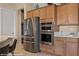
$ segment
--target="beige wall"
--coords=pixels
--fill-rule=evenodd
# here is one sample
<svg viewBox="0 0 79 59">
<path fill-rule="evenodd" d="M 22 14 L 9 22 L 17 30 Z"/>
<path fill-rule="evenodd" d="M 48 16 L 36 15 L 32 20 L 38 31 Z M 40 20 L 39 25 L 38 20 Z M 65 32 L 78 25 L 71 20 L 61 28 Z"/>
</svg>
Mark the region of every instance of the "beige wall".
<svg viewBox="0 0 79 59">
<path fill-rule="evenodd" d="M 26 12 L 33 9 L 33 8 L 31 3 L 16 3 L 15 5 L 17 10 L 24 9 L 24 19 L 28 18 L 27 17 L 26 13 L 28 13 Z"/>
<path fill-rule="evenodd" d="M 18 39 L 21 39 L 21 15 L 20 10 L 23 9 L 24 9 L 24 19 L 28 18 L 27 17 L 26 13 L 28 13 L 26 12 L 32 9 L 32 4 L 28 3 L 30 4 L 27 4 L 23 3 L 25 4 L 21 3 L 17 4 L 16 2 L 15 7 L 17 11 L 17 25 L 16 30 Z"/>
<path fill-rule="evenodd" d="M 4 8 L 15 9 L 15 5 L 11 3 L 0 3 L 0 8 Z"/>
</svg>

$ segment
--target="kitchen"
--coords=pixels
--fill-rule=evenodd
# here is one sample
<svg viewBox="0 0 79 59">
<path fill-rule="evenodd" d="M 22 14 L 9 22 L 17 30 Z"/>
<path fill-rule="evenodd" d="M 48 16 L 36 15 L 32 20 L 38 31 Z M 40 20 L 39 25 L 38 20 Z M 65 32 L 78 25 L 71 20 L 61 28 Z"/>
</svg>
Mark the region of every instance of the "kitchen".
<svg viewBox="0 0 79 59">
<path fill-rule="evenodd" d="M 48 54 L 60 56 L 78 56 L 79 54 L 78 48 L 79 46 L 78 47 L 79 43 L 78 44 L 79 40 L 78 42 L 79 36 L 79 16 L 78 18 L 79 10 L 78 12 L 79 8 L 79 4 L 75 3 L 76 4 L 72 3 L 70 3 L 64 4 L 66 3 L 57 4 L 47 3 L 49 4 L 45 4 L 45 6 L 38 6 L 41 4 L 32 4 L 33 7 L 34 5 L 34 9 L 32 6 L 32 9 L 30 10 L 25 11 L 25 8 L 24 11 L 24 20 L 20 20 L 20 21 L 18 20 L 19 21 L 18 24 L 22 22 L 21 21 L 26 21 L 27 19 L 28 18 L 29 18 L 33 21 L 32 19 L 35 17 L 40 17 L 40 24 L 38 24 L 38 26 L 40 25 L 40 30 L 41 36 L 40 34 L 41 38 L 40 40 L 41 40 L 40 44 L 41 44 L 40 48 L 38 47 L 39 49 L 37 50 L 41 49 L 39 50 Z M 23 46 L 26 51 L 27 51 L 26 42 L 24 42 L 22 46 Z M 18 30 L 18 33 L 21 32 L 21 28 L 19 31 L 19 29 L 21 25 L 16 25 L 19 26 L 17 30 Z M 18 34 L 19 37 L 22 37 L 20 36 L 22 35 Z M 37 42 L 37 44 L 35 46 L 39 44 Z M 36 28 L 38 27 L 36 26 L 35 26 Z M 18 51 L 18 48 L 17 49 Z M 36 49 L 35 50 L 36 52 Z"/>
<path fill-rule="evenodd" d="M 33 18 L 31 17 L 39 16 L 41 21 L 41 22 L 46 23 L 46 22 L 50 22 L 54 23 L 54 27 L 53 25 L 54 29 L 54 43 L 53 41 L 51 42 L 55 44 L 54 45 L 50 45 L 44 44 L 41 45 L 41 49 L 46 52 L 58 55 L 78 55 L 78 36 L 79 38 L 78 33 L 79 35 L 78 30 L 79 26 L 78 13 L 78 4 L 64 4 L 60 5 L 56 6 L 58 5 L 50 5 L 46 7 L 41 8 L 30 11 L 27 13 L 27 17 Z M 73 47 L 72 45 L 73 43 Z M 59 28 L 56 28 L 57 27 Z M 73 40 L 70 40 L 71 39 Z"/>
</svg>

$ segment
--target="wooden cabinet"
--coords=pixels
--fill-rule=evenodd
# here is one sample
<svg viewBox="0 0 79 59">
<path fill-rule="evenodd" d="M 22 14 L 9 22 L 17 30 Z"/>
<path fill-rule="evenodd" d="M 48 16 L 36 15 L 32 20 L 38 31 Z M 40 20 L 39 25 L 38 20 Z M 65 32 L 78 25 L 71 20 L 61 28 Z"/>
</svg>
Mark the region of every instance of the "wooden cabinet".
<svg viewBox="0 0 79 59">
<path fill-rule="evenodd" d="M 58 6 L 57 9 L 57 25 L 66 24 L 68 19 L 67 18 L 67 10 L 66 12 L 67 8 L 65 4 L 64 6 Z"/>
<path fill-rule="evenodd" d="M 58 38 L 56 37 L 54 41 L 55 54 L 58 55 L 65 55 L 65 42 L 63 38 Z"/>
<path fill-rule="evenodd" d="M 67 42 L 66 45 L 66 55 L 69 56 L 77 56 L 78 48 L 78 47 L 77 43 L 71 42 Z"/>
<path fill-rule="evenodd" d="M 54 22 L 56 18 L 56 6 L 55 5 L 51 5 L 49 6 L 43 7 L 38 9 L 32 10 L 27 12 L 27 17 L 30 18 L 36 17 L 40 17 L 40 19 L 45 21 L 48 20 L 50 22 Z"/>
<path fill-rule="evenodd" d="M 54 21 L 55 19 L 55 13 L 56 9 L 55 11 L 55 5 L 51 5 L 43 8 L 40 8 L 40 19 L 44 19 L 45 20 L 46 19 Z"/>
<path fill-rule="evenodd" d="M 72 24 L 79 24 L 78 17 L 78 4 L 65 4 L 67 5 L 58 6 L 57 9 L 57 25 L 61 25 Z"/>
<path fill-rule="evenodd" d="M 68 8 L 67 14 L 68 12 L 67 16 L 68 14 L 68 23 L 71 24 L 79 24 L 79 20 L 78 22 L 79 17 L 78 19 L 79 15 L 78 17 L 79 12 L 77 11 L 79 11 L 78 7 L 79 9 L 78 4 L 70 4 L 68 5 L 67 6 L 67 10 Z"/>
<path fill-rule="evenodd" d="M 54 20 L 55 18 L 55 6 L 53 5 L 49 6 L 48 5 L 47 10 L 46 19 L 50 19 Z"/>
<path fill-rule="evenodd" d="M 46 19 L 46 13 L 47 15 L 46 10 L 46 8 L 44 7 L 45 8 L 41 8 L 40 11 L 40 19 Z"/>
<path fill-rule="evenodd" d="M 40 16 L 39 11 L 39 9 L 34 10 L 32 11 L 33 13 L 33 17 L 40 17 L 39 14 Z"/>
<path fill-rule="evenodd" d="M 66 43 L 66 55 L 69 56 L 77 56 L 78 54 L 78 39 L 72 38 L 67 38 Z"/>
<path fill-rule="evenodd" d="M 41 51 L 52 55 L 54 54 L 54 46 L 51 45 L 41 44 Z"/>
<path fill-rule="evenodd" d="M 55 53 L 56 55 L 60 55 L 64 56 L 62 55 L 71 56 L 75 56 L 79 55 L 79 50 L 78 52 L 79 48 L 79 42 L 78 44 L 79 40 L 78 38 L 72 38 L 60 37 L 55 37 L 54 41 Z"/>
<path fill-rule="evenodd" d="M 35 9 L 37 10 L 34 10 L 27 12 L 27 16 L 28 18 L 39 17 L 39 9 Z"/>
<path fill-rule="evenodd" d="M 32 18 L 33 17 L 33 13 L 34 12 L 31 11 L 27 12 L 27 16 L 28 18 Z"/>
</svg>

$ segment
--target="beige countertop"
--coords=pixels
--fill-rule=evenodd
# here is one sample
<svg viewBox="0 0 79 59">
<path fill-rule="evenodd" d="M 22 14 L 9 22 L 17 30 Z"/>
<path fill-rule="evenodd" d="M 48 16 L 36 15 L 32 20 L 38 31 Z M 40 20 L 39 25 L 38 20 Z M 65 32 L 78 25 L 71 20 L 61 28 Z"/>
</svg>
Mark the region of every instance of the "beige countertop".
<svg viewBox="0 0 79 59">
<path fill-rule="evenodd" d="M 63 37 L 74 38 L 79 38 L 79 34 L 75 35 L 68 35 L 68 33 L 61 34 L 60 32 L 55 32 L 54 35 L 54 37 Z"/>
</svg>

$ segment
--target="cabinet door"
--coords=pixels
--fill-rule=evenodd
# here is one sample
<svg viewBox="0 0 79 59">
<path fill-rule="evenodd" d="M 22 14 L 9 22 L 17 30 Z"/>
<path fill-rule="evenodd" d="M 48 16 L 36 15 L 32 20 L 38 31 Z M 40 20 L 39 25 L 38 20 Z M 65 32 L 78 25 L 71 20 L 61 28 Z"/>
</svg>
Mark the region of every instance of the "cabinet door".
<svg viewBox="0 0 79 59">
<path fill-rule="evenodd" d="M 53 5 L 49 6 L 47 8 L 47 19 L 52 19 L 54 22 L 55 16 L 55 6 Z"/>
<path fill-rule="evenodd" d="M 55 48 L 55 54 L 58 55 L 65 55 L 65 41 L 61 39 L 63 38 L 55 38 L 54 44 Z"/>
<path fill-rule="evenodd" d="M 57 9 L 57 25 L 65 24 L 68 23 L 67 19 L 68 21 L 67 17 L 68 19 L 67 11 L 67 6 L 65 5 L 61 5 L 63 6 L 58 6 Z"/>
<path fill-rule="evenodd" d="M 66 55 L 69 56 L 77 56 L 77 51 L 78 47 L 77 43 L 71 42 L 67 42 L 66 45 Z"/>
<path fill-rule="evenodd" d="M 39 17 L 39 9 L 35 10 L 33 10 L 33 17 Z"/>
<path fill-rule="evenodd" d="M 33 17 L 33 13 L 34 12 L 31 11 L 27 12 L 27 16 L 28 18 L 32 18 Z"/>
<path fill-rule="evenodd" d="M 78 4 L 69 4 L 65 5 L 59 6 L 57 8 L 57 25 L 66 24 L 79 24 L 78 15 Z"/>
<path fill-rule="evenodd" d="M 68 16 L 68 20 L 69 24 L 79 24 L 78 17 L 78 4 L 68 4 L 67 7 L 68 12 L 67 10 Z"/>
<path fill-rule="evenodd" d="M 46 8 L 44 7 L 45 8 L 41 8 L 40 11 L 40 17 L 41 21 L 42 19 L 46 19 L 46 13 L 47 15 L 46 10 Z"/>
</svg>

